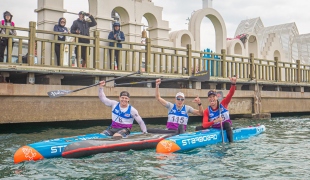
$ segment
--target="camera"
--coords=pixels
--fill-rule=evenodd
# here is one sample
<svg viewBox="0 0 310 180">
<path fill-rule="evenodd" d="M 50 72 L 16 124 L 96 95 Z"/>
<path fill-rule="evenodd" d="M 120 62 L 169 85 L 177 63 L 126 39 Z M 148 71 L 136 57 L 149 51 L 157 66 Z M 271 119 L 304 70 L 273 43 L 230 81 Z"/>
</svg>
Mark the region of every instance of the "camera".
<svg viewBox="0 0 310 180">
<path fill-rule="evenodd" d="M 88 16 L 89 16 L 89 13 L 83 12 L 83 15 Z"/>
<path fill-rule="evenodd" d="M 121 41 L 120 33 L 117 33 L 116 36 L 116 40 Z"/>
<path fill-rule="evenodd" d="M 81 14 L 85 16 L 89 16 L 90 14 L 83 11 L 82 11 L 78 14 Z"/>
</svg>

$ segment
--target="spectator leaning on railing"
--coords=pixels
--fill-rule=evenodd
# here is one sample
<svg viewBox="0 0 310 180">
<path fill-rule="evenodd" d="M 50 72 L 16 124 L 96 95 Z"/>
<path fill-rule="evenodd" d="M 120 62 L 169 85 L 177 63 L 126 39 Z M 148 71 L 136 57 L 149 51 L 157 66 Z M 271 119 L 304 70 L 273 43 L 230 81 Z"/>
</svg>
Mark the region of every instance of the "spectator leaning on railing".
<svg viewBox="0 0 310 180">
<path fill-rule="evenodd" d="M 78 34 L 86 36 L 88 36 L 90 35 L 89 30 L 89 28 L 97 25 L 97 23 L 91 14 L 81 11 L 79 13 L 79 18 L 73 22 L 73 23 L 70 30 L 72 34 Z M 82 67 L 86 67 L 86 61 L 87 63 L 86 54 L 86 46 L 82 46 L 81 49 L 81 56 L 83 60 L 82 63 Z M 85 43 L 89 44 L 91 40 L 83 38 L 79 38 L 78 42 L 81 43 Z M 86 16 L 87 16 L 90 18 L 91 22 L 87 22 L 84 18 Z M 77 50 L 77 46 L 75 49 L 75 53 L 77 56 L 79 60 L 80 58 L 78 57 Z"/>
<path fill-rule="evenodd" d="M 118 42 L 125 41 L 125 37 L 123 32 L 120 29 L 120 24 L 119 22 L 115 22 L 113 25 L 113 31 L 110 32 L 108 36 L 108 39 L 112 40 L 116 40 Z M 120 66 L 119 65 L 119 50 L 115 50 L 115 59 L 116 63 L 115 67 Z M 112 66 L 113 59 L 111 58 L 112 56 L 112 51 L 110 48 L 109 52 L 110 58 L 110 66 Z M 122 48 L 122 44 L 121 43 L 117 43 L 117 47 L 120 48 Z M 109 45 L 109 46 L 114 47 L 114 42 L 110 42 Z M 112 70 L 114 67 L 111 67 Z M 117 70 L 116 67 L 115 70 Z"/>
<path fill-rule="evenodd" d="M 0 62 L 4 62 L 4 53 L 7 46 L 8 48 L 8 38 L 4 37 L 0 37 Z M 12 22 L 12 18 L 13 16 L 10 12 L 6 11 L 3 14 L 3 18 L 5 18 L 1 21 L 1 25 L 4 26 L 15 26 L 14 22 Z M 16 30 L 12 30 L 12 28 L 9 32 L 10 35 L 12 35 L 16 36 Z M 6 33 L 6 29 L 4 28 L 0 28 L 0 34 L 4 34 Z M 13 42 L 12 44 L 12 49 L 13 47 Z"/>
<path fill-rule="evenodd" d="M 54 31 L 57 32 L 65 33 L 69 33 L 68 29 L 65 27 L 66 23 L 66 19 L 62 17 L 62 18 L 59 19 L 58 23 L 59 24 L 54 26 Z M 55 51 L 57 59 L 57 65 L 60 66 L 60 43 L 56 43 L 55 46 Z M 58 35 L 58 41 L 65 41 L 66 37 L 62 35 Z"/>
</svg>

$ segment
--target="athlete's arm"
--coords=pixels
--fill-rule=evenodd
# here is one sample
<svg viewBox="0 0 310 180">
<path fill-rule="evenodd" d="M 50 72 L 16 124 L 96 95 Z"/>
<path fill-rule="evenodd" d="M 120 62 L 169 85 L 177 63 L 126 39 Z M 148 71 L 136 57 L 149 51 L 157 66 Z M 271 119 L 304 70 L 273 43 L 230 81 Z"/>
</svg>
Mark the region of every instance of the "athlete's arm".
<svg viewBox="0 0 310 180">
<path fill-rule="evenodd" d="M 100 87 L 99 90 L 99 98 L 101 101 L 102 102 L 107 106 L 111 107 L 117 104 L 118 103 L 117 101 L 108 99 L 104 93 L 103 88 L 104 87 Z"/>
<path fill-rule="evenodd" d="M 236 87 L 237 76 L 236 75 L 232 77 L 229 77 L 231 83 L 231 87 L 229 92 L 227 96 L 223 100 L 221 103 L 225 108 L 228 108 L 228 104 L 230 103 L 231 99 L 234 94 Z"/>
<path fill-rule="evenodd" d="M 161 98 L 159 90 L 159 86 L 161 82 L 161 81 L 162 80 L 158 79 L 157 78 L 156 83 L 155 96 L 158 101 L 164 106 L 167 107 L 167 104 L 168 102 L 162 98 Z"/>
<path fill-rule="evenodd" d="M 189 110 L 187 111 L 193 114 L 202 116 L 204 114 L 200 112 L 203 112 L 203 110 L 201 110 L 201 106 L 199 106 L 199 110 L 193 108 L 193 107 L 186 105 L 185 105 L 187 110 Z"/>
<path fill-rule="evenodd" d="M 206 108 L 203 115 L 203 123 L 202 124 L 203 128 L 207 128 L 213 125 L 215 123 L 213 121 L 209 122 L 209 113 L 208 108 Z"/>
<path fill-rule="evenodd" d="M 136 120 L 140 127 L 142 132 L 145 133 L 147 133 L 147 129 L 145 124 L 140 115 L 139 115 L 137 110 L 133 107 L 131 107 L 131 112 L 132 118 L 133 116 L 135 120 Z"/>
<path fill-rule="evenodd" d="M 209 122 L 209 112 L 208 108 L 204 111 L 203 120 L 203 125 L 202 123 L 203 128 L 207 128 L 211 126 L 215 123 L 221 122 L 223 120 L 222 117 L 219 117 L 213 121 Z"/>
<path fill-rule="evenodd" d="M 229 104 L 232 98 L 232 97 L 234 94 L 236 87 L 236 85 L 235 84 L 231 84 L 231 87 L 229 92 L 226 97 L 222 100 L 221 104 L 226 108 L 228 108 L 228 104 Z"/>
<path fill-rule="evenodd" d="M 201 101 L 198 95 L 197 96 L 192 102 L 193 102 L 197 103 L 198 107 L 198 111 L 197 109 L 193 109 L 193 113 L 192 111 L 193 114 L 203 116 L 203 110 L 204 112 L 203 107 L 203 105 L 202 107 Z"/>
</svg>

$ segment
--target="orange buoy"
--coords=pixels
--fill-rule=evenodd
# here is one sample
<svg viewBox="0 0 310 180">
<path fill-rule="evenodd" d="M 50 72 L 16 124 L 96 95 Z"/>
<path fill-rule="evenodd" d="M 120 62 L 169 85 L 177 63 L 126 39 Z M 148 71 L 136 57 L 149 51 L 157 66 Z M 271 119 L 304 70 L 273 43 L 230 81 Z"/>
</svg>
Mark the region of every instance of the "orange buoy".
<svg viewBox="0 0 310 180">
<path fill-rule="evenodd" d="M 14 162 L 15 164 L 25 161 L 35 161 L 40 160 L 45 158 L 38 152 L 38 151 L 33 148 L 29 146 L 24 146 L 20 148 L 15 152 L 14 157 Z"/>
<path fill-rule="evenodd" d="M 177 151 L 181 149 L 174 141 L 168 140 L 164 140 L 160 141 L 157 145 L 156 150 L 157 153 L 172 153 Z"/>
</svg>

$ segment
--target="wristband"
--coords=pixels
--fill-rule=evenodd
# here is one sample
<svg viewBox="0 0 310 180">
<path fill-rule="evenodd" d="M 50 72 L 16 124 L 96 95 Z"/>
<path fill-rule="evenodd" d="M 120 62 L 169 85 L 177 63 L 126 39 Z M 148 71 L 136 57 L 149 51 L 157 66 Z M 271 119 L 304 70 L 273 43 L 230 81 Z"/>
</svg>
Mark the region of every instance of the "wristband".
<svg viewBox="0 0 310 180">
<path fill-rule="evenodd" d="M 201 106 L 203 104 L 199 103 L 198 106 Z"/>
</svg>

